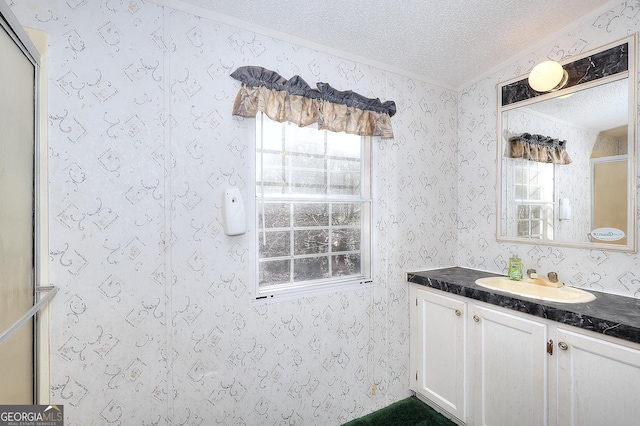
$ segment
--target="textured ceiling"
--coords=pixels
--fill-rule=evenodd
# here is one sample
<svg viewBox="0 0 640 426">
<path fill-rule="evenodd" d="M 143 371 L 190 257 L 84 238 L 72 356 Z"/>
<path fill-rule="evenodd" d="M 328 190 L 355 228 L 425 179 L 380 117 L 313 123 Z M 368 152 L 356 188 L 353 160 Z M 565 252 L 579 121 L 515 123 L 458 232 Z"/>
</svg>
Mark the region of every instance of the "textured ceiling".
<svg viewBox="0 0 640 426">
<path fill-rule="evenodd" d="M 255 25 L 263 27 L 336 50 L 423 78 L 428 81 L 453 88 L 460 88 L 509 59 L 597 9 L 601 10 L 611 0 L 301 0 L 182 0 L 181 3 L 193 5 Z"/>
<path fill-rule="evenodd" d="M 579 91 L 570 96 L 551 99 L 533 104 L 526 107 L 549 117 L 566 121 L 598 133 L 605 133 L 618 138 L 626 137 L 629 118 L 628 109 L 628 79 L 621 80 Z"/>
</svg>

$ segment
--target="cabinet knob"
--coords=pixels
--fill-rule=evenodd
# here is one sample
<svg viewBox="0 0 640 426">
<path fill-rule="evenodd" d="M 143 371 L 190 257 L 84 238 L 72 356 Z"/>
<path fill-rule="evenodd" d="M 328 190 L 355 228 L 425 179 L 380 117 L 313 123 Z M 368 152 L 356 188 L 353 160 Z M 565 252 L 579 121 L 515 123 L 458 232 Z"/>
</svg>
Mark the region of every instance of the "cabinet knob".
<svg viewBox="0 0 640 426">
<path fill-rule="evenodd" d="M 480 321 L 480 317 L 478 315 L 474 315 L 473 318 L 473 319 L 475 322 L 479 322 Z"/>
<path fill-rule="evenodd" d="M 558 342 L 558 346 L 561 350 L 565 351 L 568 350 L 568 344 L 564 342 Z"/>
<path fill-rule="evenodd" d="M 460 310 L 456 309 L 455 311 L 455 315 L 459 317 L 460 315 L 461 317 L 462 312 Z"/>
</svg>

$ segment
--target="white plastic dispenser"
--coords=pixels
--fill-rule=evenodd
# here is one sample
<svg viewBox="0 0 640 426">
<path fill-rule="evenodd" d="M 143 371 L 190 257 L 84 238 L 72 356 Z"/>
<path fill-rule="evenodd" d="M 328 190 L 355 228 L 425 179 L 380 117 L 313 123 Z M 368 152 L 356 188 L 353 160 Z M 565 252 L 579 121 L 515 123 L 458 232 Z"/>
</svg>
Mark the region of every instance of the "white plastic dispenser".
<svg viewBox="0 0 640 426">
<path fill-rule="evenodd" d="M 225 234 L 232 236 L 246 234 L 246 223 L 243 202 L 239 189 L 235 188 L 229 188 L 223 191 L 222 210 L 222 221 Z"/>
<path fill-rule="evenodd" d="M 560 198 L 559 201 L 559 220 L 571 220 L 572 216 L 572 209 L 571 205 L 570 200 L 569 198 Z"/>
</svg>

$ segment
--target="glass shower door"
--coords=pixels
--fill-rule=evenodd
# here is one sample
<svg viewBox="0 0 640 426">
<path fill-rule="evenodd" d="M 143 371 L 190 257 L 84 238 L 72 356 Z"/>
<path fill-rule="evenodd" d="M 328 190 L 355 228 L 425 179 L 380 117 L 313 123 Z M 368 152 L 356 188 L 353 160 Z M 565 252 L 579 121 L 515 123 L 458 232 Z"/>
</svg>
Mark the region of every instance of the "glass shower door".
<svg viewBox="0 0 640 426">
<path fill-rule="evenodd" d="M 0 15 L 0 87 L 0 334 L 9 328 L 25 314 L 34 304 L 34 160 L 35 138 L 34 129 L 35 109 L 35 66 L 25 55 L 5 28 L 6 23 Z M 0 404 L 34 404 L 34 339 L 33 318 L 0 344 Z"/>
<path fill-rule="evenodd" d="M 592 240 L 599 243 L 627 245 L 628 223 L 628 186 L 628 160 L 626 155 L 617 156 L 596 158 L 591 160 L 592 172 L 592 200 L 593 212 L 591 229 L 611 228 L 623 231 L 625 236 L 618 240 Z"/>
</svg>

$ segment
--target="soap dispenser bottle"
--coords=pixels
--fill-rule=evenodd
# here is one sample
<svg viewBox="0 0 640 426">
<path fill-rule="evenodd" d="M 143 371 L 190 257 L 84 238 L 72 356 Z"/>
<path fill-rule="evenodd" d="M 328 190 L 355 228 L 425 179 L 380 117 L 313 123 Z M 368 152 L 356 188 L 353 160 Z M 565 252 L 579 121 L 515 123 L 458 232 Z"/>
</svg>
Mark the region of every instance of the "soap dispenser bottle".
<svg viewBox="0 0 640 426">
<path fill-rule="evenodd" d="M 522 266 L 522 262 L 518 255 L 513 254 L 509 261 L 509 269 L 508 273 L 509 279 L 513 280 L 518 281 L 522 280 L 523 274 Z"/>
</svg>

